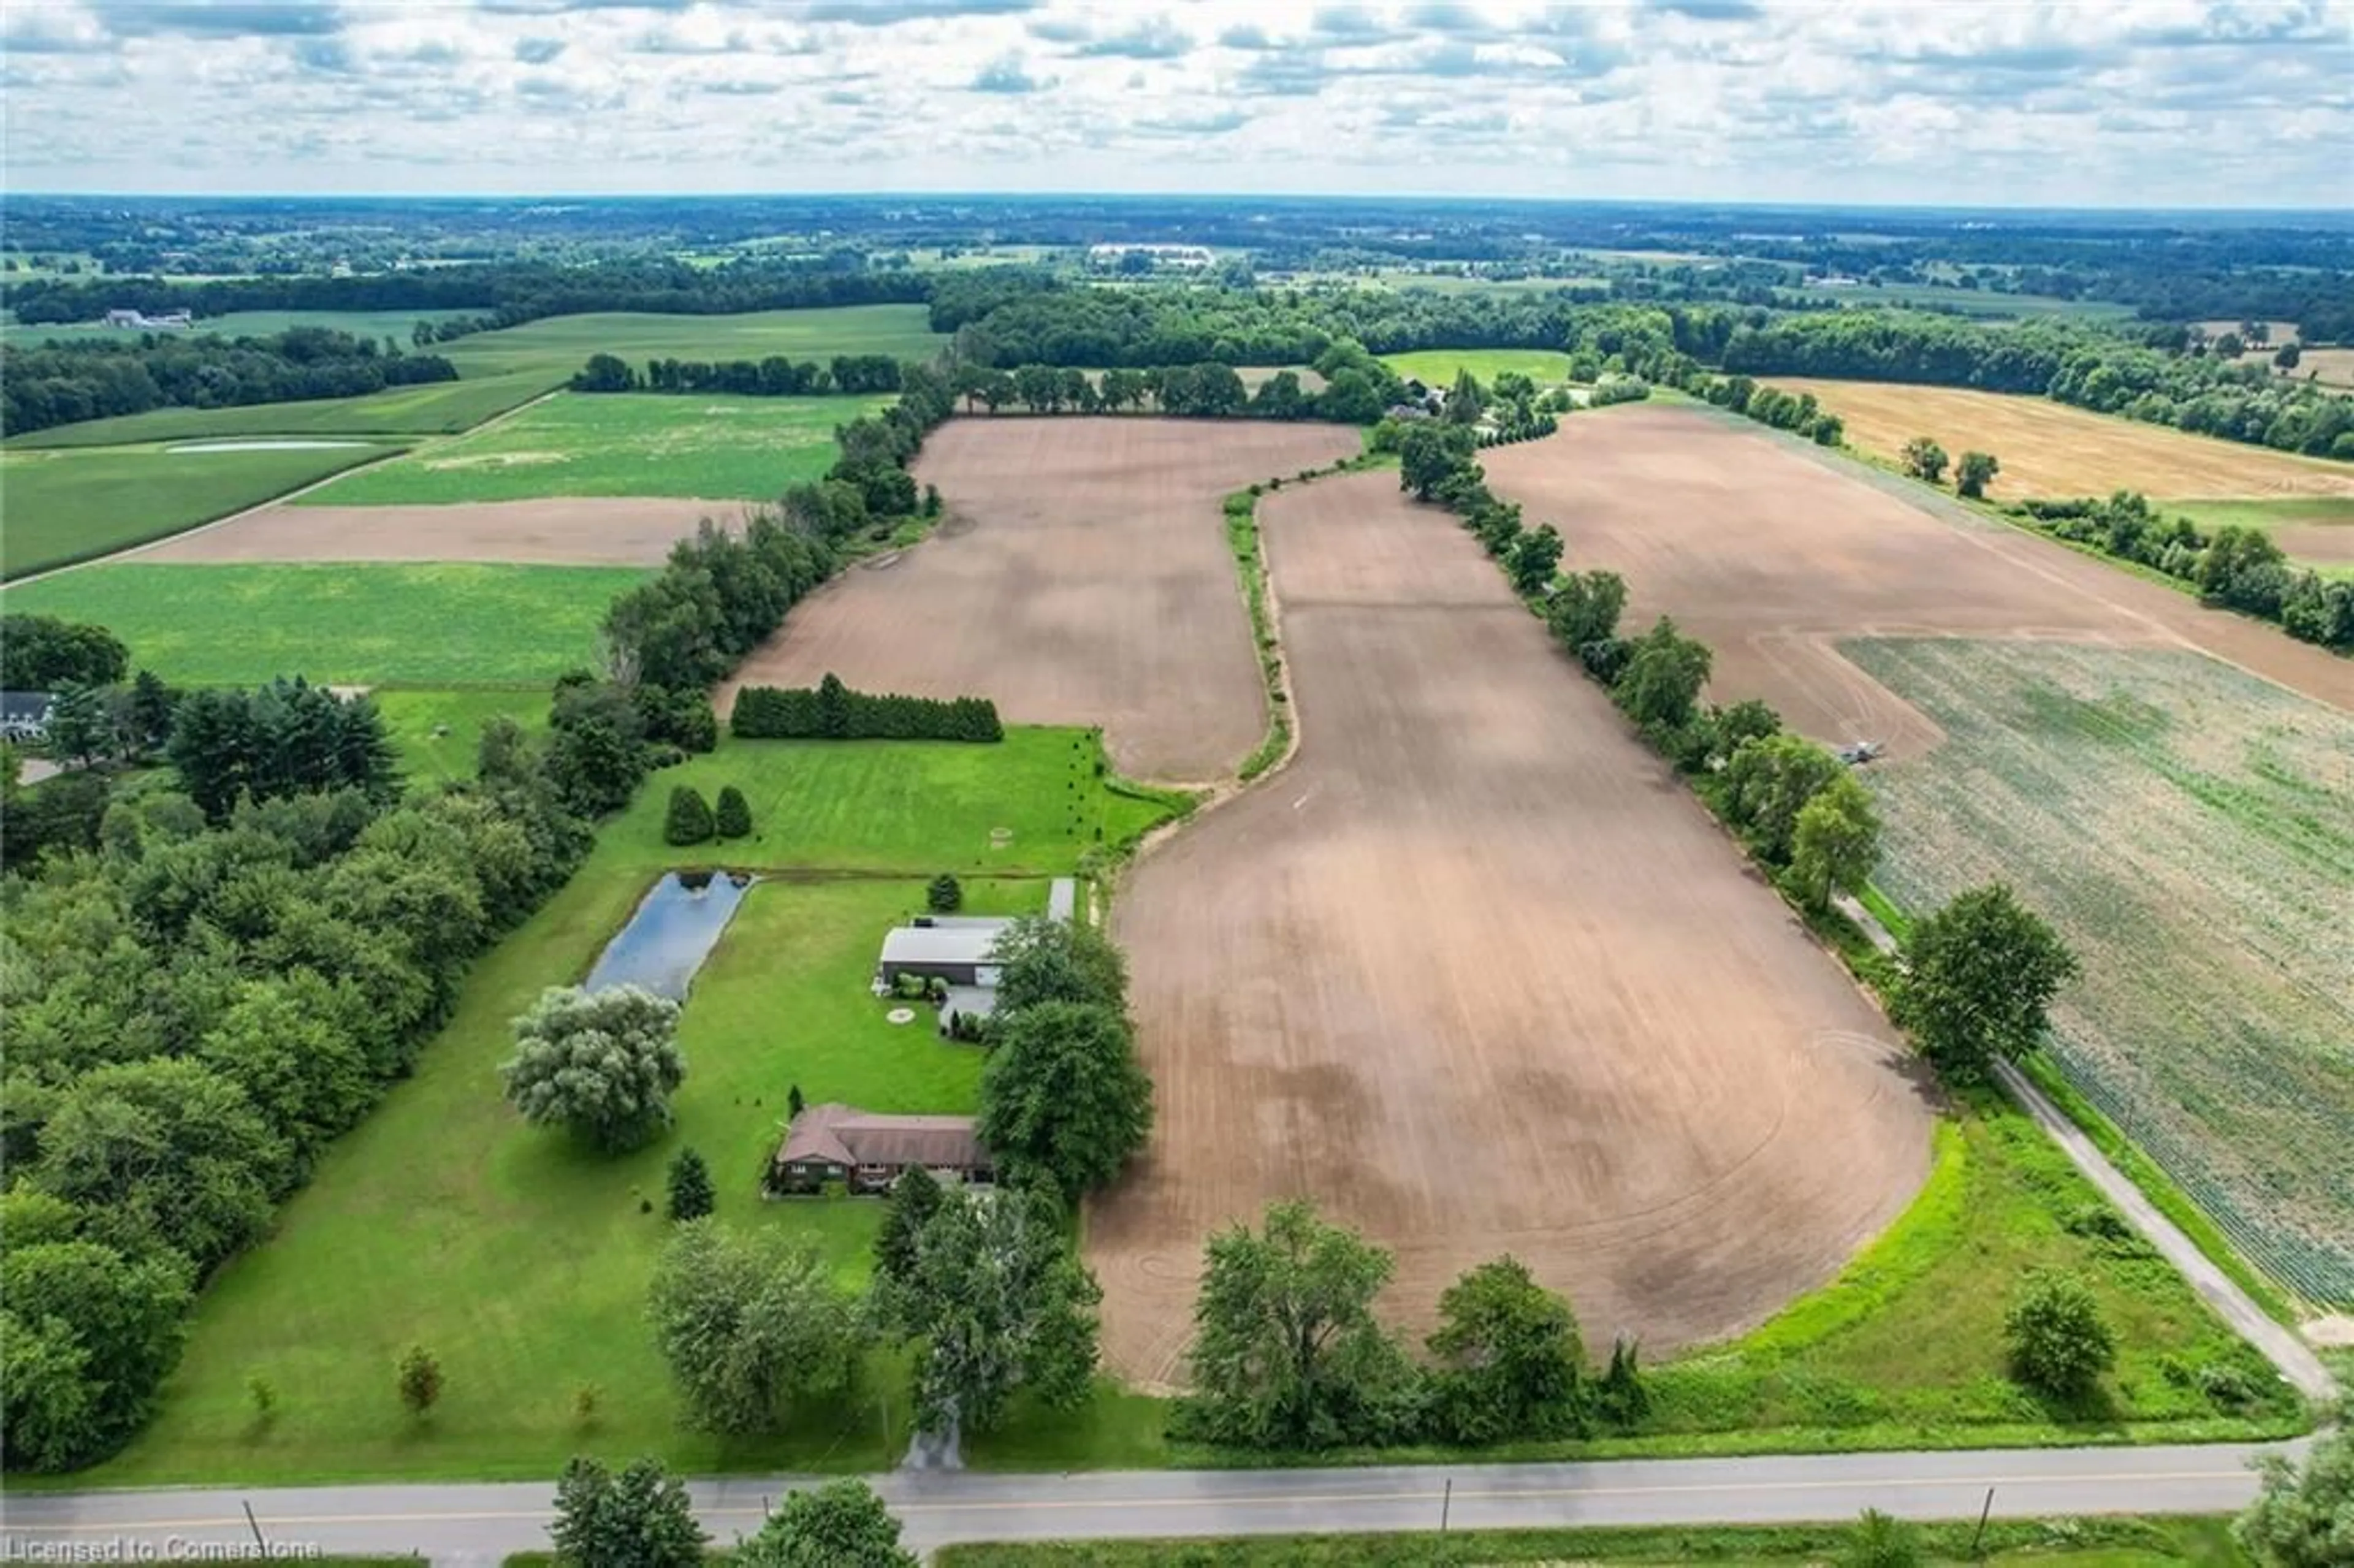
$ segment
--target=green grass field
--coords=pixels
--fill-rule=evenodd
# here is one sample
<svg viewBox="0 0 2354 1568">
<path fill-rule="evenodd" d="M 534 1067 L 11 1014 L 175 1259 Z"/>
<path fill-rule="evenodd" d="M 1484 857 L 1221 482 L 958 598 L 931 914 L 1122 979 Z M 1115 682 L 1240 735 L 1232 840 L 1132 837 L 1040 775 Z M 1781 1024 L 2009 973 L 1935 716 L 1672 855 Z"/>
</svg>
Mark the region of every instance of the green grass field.
<svg viewBox="0 0 2354 1568">
<path fill-rule="evenodd" d="M 835 460 L 834 428 L 889 404 L 882 397 L 741 398 L 655 395 L 587 395 L 561 393 L 490 428 L 440 443 L 304 497 L 306 503 L 324 505 L 424 504 L 510 501 L 553 496 L 675 496 L 718 500 L 772 500 L 795 484 L 820 479 Z"/>
<path fill-rule="evenodd" d="M 1450 386 L 1459 373 L 1467 368 L 1484 387 L 1501 373 L 1513 372 L 1529 376 L 1541 386 L 1566 381 L 1570 370 L 1569 355 L 1553 351 L 1511 349 L 1432 349 L 1383 356 L 1384 362 L 1401 376 L 1419 379 L 1428 386 Z"/>
<path fill-rule="evenodd" d="M 2354 880 L 2354 719 L 2195 653 L 1969 640 L 1846 641 L 1841 649 L 1870 674 L 1931 715 L 1949 737 L 1934 757 L 1869 770 L 1886 831 L 1879 884 L 1904 909 L 1928 910 L 1965 888 L 1999 878 L 2056 926 L 2078 954 L 2084 972 L 2055 1006 L 2053 1053 L 2070 1080 L 2159 1164 L 2264 1272 L 2315 1301 L 2354 1301 L 2354 948 L 2345 938 L 2345 913 Z"/>
<path fill-rule="evenodd" d="M 904 358 L 930 358 L 947 339 L 929 331 L 924 305 L 885 304 L 705 316 L 609 313 L 555 317 L 497 332 L 474 334 L 435 348 L 469 376 L 525 371 L 564 378 L 578 371 L 592 353 L 611 353 L 640 367 L 649 356 L 715 361 L 782 355 L 790 359 L 827 361 L 836 355 L 885 354 Z"/>
<path fill-rule="evenodd" d="M 2328 528 L 2341 540 L 2335 559 L 2319 559 L 2292 547 L 2298 542 L 2294 538 L 2285 546 L 2291 559 L 2330 577 L 2354 577 L 2354 497 L 2339 496 L 2270 500 L 2171 501 L 2159 503 L 2159 511 L 2168 515 L 2187 515 L 2206 531 L 2229 526 L 2257 529 L 2271 534 L 2282 529 Z"/>
<path fill-rule="evenodd" d="M 1191 1568 L 1437 1568 L 1452 1564 L 1615 1563 L 1740 1568 L 1843 1562 L 1855 1536 L 1852 1521 L 1763 1526 L 1566 1527 L 1554 1529 L 1348 1535 L 1265 1535 L 1216 1540 L 1136 1540 L 949 1545 L 934 1554 L 938 1568 L 1140 1568 L 1182 1562 Z M 2248 1562 L 2231 1540 L 2228 1519 L 2100 1516 L 2076 1519 L 1991 1520 L 1981 1536 L 1974 1520 L 1930 1522 L 1914 1527 L 1923 1568 L 1978 1563 L 2024 1568 L 2240 1568 Z"/>
<path fill-rule="evenodd" d="M 132 648 L 136 662 L 182 684 L 249 683 L 295 673 L 322 683 L 444 686 L 544 683 L 590 660 L 596 629 L 611 599 L 647 574 L 632 568 L 451 564 L 124 564 L 97 565 L 6 590 L 0 602 L 10 612 L 46 613 L 108 626 Z"/>
<path fill-rule="evenodd" d="M 75 448 L 186 440 L 203 438 L 291 436 L 432 435 L 464 431 L 549 389 L 559 379 L 524 372 L 396 388 L 358 397 L 254 405 L 219 408 L 170 408 L 54 428 L 10 440 L 4 450 Z"/>
<path fill-rule="evenodd" d="M 881 1205 L 849 1199 L 763 1202 L 756 1185 L 791 1087 L 880 1109 L 970 1110 L 982 1059 L 975 1048 L 943 1044 L 924 1020 L 894 1026 L 866 987 L 883 932 L 923 904 L 927 874 L 777 877 L 753 886 L 692 991 L 680 1033 L 689 1068 L 673 1131 L 649 1150 L 610 1160 L 520 1121 L 500 1098 L 494 1069 L 510 1046 L 510 1022 L 545 986 L 578 980 L 663 865 L 752 864 L 788 853 L 816 872 L 950 864 L 957 834 L 928 857 L 913 848 L 941 825 L 994 821 L 1096 745 L 1085 732 L 1013 730 L 1004 745 L 728 743 L 699 766 L 745 785 L 764 838 L 737 846 L 672 849 L 660 842 L 660 806 L 684 770 L 659 773 L 564 890 L 474 968 L 451 1022 L 381 1107 L 326 1156 L 311 1184 L 284 1208 L 273 1239 L 228 1267 L 209 1288 L 158 1418 L 122 1457 L 75 1483 L 554 1474 L 577 1451 L 620 1460 L 651 1452 L 688 1471 L 886 1468 L 906 1443 L 905 1375 L 880 1356 L 863 1398 L 774 1439 L 736 1444 L 680 1431 L 669 1381 L 642 1326 L 646 1284 L 667 1228 L 658 1213 L 665 1165 L 680 1146 L 696 1146 L 712 1164 L 724 1221 L 793 1237 L 820 1250 L 847 1283 L 864 1280 Z M 1109 1463 L 1150 1457 L 1158 1436 L 1158 1406 L 1108 1391 L 1077 1418 L 1025 1416 L 973 1451 L 983 1463 L 1052 1463 L 1078 1446 Z M 433 1347 L 449 1380 L 430 1421 L 411 1422 L 393 1394 L 393 1359 L 412 1340 Z M 1044 879 L 966 881 L 969 907 L 1005 914 L 1044 907 Z M 791 813 L 861 782 L 877 794 L 817 835 L 783 840 Z M 1082 840 L 1029 841 L 1035 870 L 1072 871 Z M 281 1391 L 271 1422 L 255 1423 L 244 1390 L 258 1372 Z M 603 1391 L 592 1424 L 574 1419 L 573 1391 L 592 1381 Z"/>
<path fill-rule="evenodd" d="M 63 451 L 0 450 L 0 577 L 11 577 L 95 556 L 170 535 L 239 511 L 394 449 L 360 444 L 329 449 L 175 453 L 156 447 Z"/>
<path fill-rule="evenodd" d="M 399 688 L 376 691 L 374 697 L 399 758 L 401 768 L 414 785 L 473 777 L 482 729 L 494 716 L 513 717 L 532 736 L 543 735 L 546 729 L 551 694 L 545 685 L 518 688 L 463 690 Z"/>
</svg>

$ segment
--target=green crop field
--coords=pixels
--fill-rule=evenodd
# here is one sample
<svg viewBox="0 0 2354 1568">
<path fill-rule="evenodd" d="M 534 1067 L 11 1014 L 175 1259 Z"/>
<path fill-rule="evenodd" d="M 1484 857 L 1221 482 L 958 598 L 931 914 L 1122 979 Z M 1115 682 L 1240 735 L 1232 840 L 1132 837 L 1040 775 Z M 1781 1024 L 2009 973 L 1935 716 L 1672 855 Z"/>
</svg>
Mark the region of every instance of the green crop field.
<svg viewBox="0 0 2354 1568">
<path fill-rule="evenodd" d="M 1870 771 L 1887 829 L 1880 884 L 1906 909 L 1926 910 L 1968 886 L 2000 878 L 2058 927 L 2082 958 L 2084 974 L 2055 1008 L 2055 1053 L 2068 1077 L 2160 1164 L 2266 1273 L 2316 1301 L 2354 1302 L 2354 950 L 2345 916 L 2354 901 L 2354 719 L 2193 653 L 1973 641 L 1866 640 L 1841 644 L 1851 659 L 1940 724 L 1949 739 L 1928 758 Z"/>
<path fill-rule="evenodd" d="M 1080 783 L 1089 819 L 1133 811 L 1096 779 L 1097 741 L 1084 731 L 1013 729 L 1003 745 L 725 742 L 715 755 L 654 776 L 631 810 L 606 825 L 590 860 L 539 913 L 473 967 L 450 1024 L 378 1109 L 330 1151 L 268 1240 L 211 1283 L 158 1417 L 123 1456 L 76 1483 L 553 1474 L 577 1451 L 620 1460 L 651 1452 L 686 1470 L 885 1468 L 906 1445 L 905 1372 L 882 1355 L 862 1399 L 771 1438 L 733 1442 L 681 1431 L 669 1380 L 643 1325 L 645 1289 L 668 1226 L 659 1212 L 664 1167 L 680 1147 L 695 1146 L 711 1163 L 726 1223 L 790 1237 L 821 1252 L 846 1282 L 864 1280 L 882 1205 L 847 1198 L 763 1202 L 756 1182 L 795 1083 L 812 1102 L 836 1097 L 879 1109 L 968 1112 L 975 1104 L 981 1053 L 941 1041 L 925 1019 L 894 1026 L 867 986 L 883 932 L 923 906 L 927 876 L 966 853 L 964 825 L 997 822 L 1013 803 Z M 673 1130 L 644 1151 L 607 1159 L 522 1121 L 501 1099 L 494 1067 L 511 1047 L 510 1022 L 546 986 L 579 980 L 662 868 L 712 863 L 794 867 L 753 885 L 691 991 L 679 1036 L 688 1066 Z M 982 1463 L 1044 1462 L 1076 1446 L 1113 1463 L 1149 1456 L 1158 1440 L 1158 1406 L 1108 1389 L 1077 1417 L 1017 1413 L 1011 1428 L 969 1447 Z M 737 781 L 752 799 L 758 840 L 680 850 L 663 844 L 660 810 L 673 783 Z M 389 1370 L 403 1346 L 429 1343 L 445 1368 L 448 1386 L 428 1425 L 408 1419 L 391 1393 Z M 1031 870 L 1071 872 L 1091 833 L 1018 832 L 1004 859 Z M 986 914 L 1044 908 L 1044 879 L 967 879 L 967 906 Z M 281 1391 L 269 1424 L 254 1423 L 245 1385 L 258 1372 Z M 602 1391 L 593 1424 L 575 1419 L 572 1394 L 588 1382 Z M 855 811 L 828 800 L 843 786 L 874 791 Z"/>
<path fill-rule="evenodd" d="M 2292 560 L 2331 577 L 2354 577 L 2354 496 L 2323 496 L 2269 500 L 2168 501 L 2159 504 L 2165 515 L 2184 514 L 2208 531 L 2229 525 L 2253 529 L 2285 537 L 2278 541 Z"/>
<path fill-rule="evenodd" d="M 1491 383 L 1498 375 L 1509 372 L 1526 375 L 1542 386 L 1567 380 L 1571 364 L 1567 355 L 1553 351 L 1513 349 L 1433 349 L 1383 356 L 1384 362 L 1402 376 L 1416 378 L 1430 386 L 1451 385 L 1460 371 L 1468 370 L 1484 385 Z"/>
<path fill-rule="evenodd" d="M 447 434 L 465 430 L 548 390 L 559 378 L 525 372 L 394 388 L 364 397 L 210 408 L 169 408 L 54 428 L 10 440 L 4 450 L 75 448 L 227 437 L 411 435 Z"/>
<path fill-rule="evenodd" d="M 0 599 L 7 611 L 46 613 L 108 626 L 133 649 L 136 661 L 178 684 L 250 683 L 296 673 L 320 683 L 457 686 L 547 681 L 590 660 L 596 630 L 610 600 L 647 574 L 632 568 L 450 564 L 125 564 L 97 565 L 8 589 Z"/>
<path fill-rule="evenodd" d="M 360 443 L 323 449 L 176 453 L 156 446 L 72 450 L 0 450 L 0 577 L 13 577 L 165 536 L 246 508 L 392 450 L 385 446 Z"/>
<path fill-rule="evenodd" d="M 470 375 L 526 371 L 568 378 L 593 353 L 611 353 L 639 366 L 650 356 L 714 361 L 783 355 L 789 359 L 827 361 L 836 355 L 883 354 L 911 359 L 929 359 L 948 340 L 928 329 L 927 308 L 917 304 L 885 304 L 718 315 L 686 315 L 606 313 L 555 317 L 497 332 L 474 334 L 434 348 Z"/>
<path fill-rule="evenodd" d="M 445 441 L 303 498 L 313 505 L 354 505 L 495 502 L 556 496 L 673 496 L 718 500 L 772 500 L 792 485 L 820 478 L 836 459 L 832 431 L 860 415 L 887 406 L 883 397 L 754 398 L 658 395 L 587 395 L 565 392 L 487 429 Z"/>
<path fill-rule="evenodd" d="M 321 327 L 370 339 L 392 338 L 404 352 L 435 352 L 435 348 L 413 349 L 412 332 L 419 320 L 440 322 L 483 313 L 462 311 L 274 311 L 241 312 L 198 319 L 191 334 L 236 337 L 276 334 L 295 327 Z M 62 325 L 7 324 L 4 334 L 12 343 L 85 340 L 93 337 L 136 341 L 140 334 L 92 323 Z"/>
</svg>

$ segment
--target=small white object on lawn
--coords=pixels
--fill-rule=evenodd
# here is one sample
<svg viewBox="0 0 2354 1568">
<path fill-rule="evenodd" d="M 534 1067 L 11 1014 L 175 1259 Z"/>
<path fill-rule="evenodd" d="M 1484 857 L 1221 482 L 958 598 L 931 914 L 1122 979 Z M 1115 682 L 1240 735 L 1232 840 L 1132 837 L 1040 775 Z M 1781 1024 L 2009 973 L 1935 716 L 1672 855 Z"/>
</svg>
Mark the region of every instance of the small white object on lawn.
<svg viewBox="0 0 2354 1568">
<path fill-rule="evenodd" d="M 887 1021 L 896 1025 L 905 1024 L 912 1022 L 917 1017 L 913 1009 L 903 1007 L 891 1009 L 886 1014 Z"/>
</svg>

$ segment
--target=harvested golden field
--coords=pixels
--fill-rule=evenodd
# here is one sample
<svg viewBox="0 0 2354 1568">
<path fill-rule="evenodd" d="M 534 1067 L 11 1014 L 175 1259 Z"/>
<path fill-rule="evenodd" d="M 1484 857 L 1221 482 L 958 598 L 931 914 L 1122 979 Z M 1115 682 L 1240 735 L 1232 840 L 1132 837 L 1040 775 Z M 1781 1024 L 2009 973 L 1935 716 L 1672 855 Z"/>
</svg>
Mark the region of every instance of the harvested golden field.
<svg viewBox="0 0 2354 1568">
<path fill-rule="evenodd" d="M 848 573 L 800 604 L 780 631 L 751 654 L 719 694 L 724 712 L 740 684 L 812 685 L 830 671 L 855 688 L 932 696 L 986 695 L 1011 723 L 1102 725 L 1113 761 L 1129 776 L 1188 782 L 1228 774 L 1263 736 L 1267 722 L 1261 676 L 1220 509 L 1223 495 L 1257 481 L 1324 466 L 1360 449 L 1358 431 L 1332 425 L 1125 418 L 956 418 L 930 435 L 913 472 L 942 492 L 949 516 L 933 539 Z"/>
<path fill-rule="evenodd" d="M 1912 385 L 1768 377 L 1771 386 L 1808 393 L 1845 421 L 1849 443 L 1876 455 L 1893 459 L 1911 438 L 1928 435 L 1954 456 L 1969 450 L 1991 452 L 2002 468 L 1988 496 L 1993 500 L 2100 494 L 2128 488 L 2158 499 L 2212 499 L 2298 495 L 2354 495 L 2354 465 L 2305 457 L 2097 414 L 2039 397 Z"/>
<path fill-rule="evenodd" d="M 1427 1329 L 1439 1294 L 1466 1267 L 1509 1251 L 1572 1298 L 1591 1343 L 1626 1332 L 1657 1353 L 1744 1330 L 1827 1277 L 1903 1208 L 1926 1172 L 1931 1108 L 1888 1026 L 1592 685 L 1565 662 L 1479 548 L 1443 512 L 1408 503 L 1387 471 L 1289 487 L 1260 506 L 1296 695 L 1300 747 L 1289 766 L 1150 851 L 1121 886 L 1113 927 L 1130 960 L 1140 1049 L 1157 1086 L 1157 1120 L 1147 1154 L 1087 1214 L 1087 1254 L 1103 1286 L 1105 1359 L 1121 1375 L 1150 1386 L 1181 1380 L 1204 1238 L 1276 1199 L 1304 1195 L 1397 1255 L 1389 1306 L 1410 1327 Z"/>
<path fill-rule="evenodd" d="M 384 506 L 270 506 L 173 539 L 142 552 L 148 560 L 197 562 L 452 561 L 590 566 L 662 566 L 674 542 L 693 535 L 703 518 L 738 527 L 747 506 L 742 502 L 652 498 L 563 498 L 518 501 Z"/>
</svg>

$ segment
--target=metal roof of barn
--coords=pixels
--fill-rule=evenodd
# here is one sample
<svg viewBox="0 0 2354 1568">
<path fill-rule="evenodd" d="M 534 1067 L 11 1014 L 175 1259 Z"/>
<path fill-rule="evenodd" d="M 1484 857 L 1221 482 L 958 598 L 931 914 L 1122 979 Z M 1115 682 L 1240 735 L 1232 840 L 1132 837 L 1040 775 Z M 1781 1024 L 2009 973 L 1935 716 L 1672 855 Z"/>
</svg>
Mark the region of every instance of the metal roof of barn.
<svg viewBox="0 0 2354 1568">
<path fill-rule="evenodd" d="M 886 933 L 881 950 L 882 962 L 904 964 L 979 964 L 991 962 L 991 955 L 1001 934 L 1012 924 L 1008 920 L 998 920 L 969 925 L 896 927 Z"/>
</svg>

